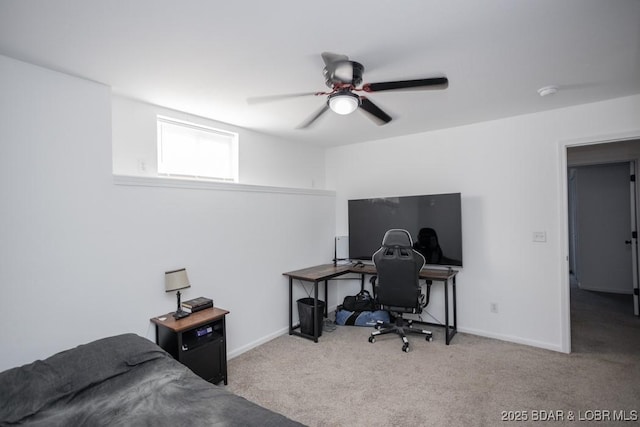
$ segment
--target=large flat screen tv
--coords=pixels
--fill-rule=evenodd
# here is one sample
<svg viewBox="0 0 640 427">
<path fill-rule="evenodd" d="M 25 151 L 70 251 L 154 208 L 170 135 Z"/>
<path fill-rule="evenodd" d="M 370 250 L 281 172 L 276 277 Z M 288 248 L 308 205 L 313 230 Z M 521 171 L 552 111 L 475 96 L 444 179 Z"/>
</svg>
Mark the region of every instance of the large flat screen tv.
<svg viewBox="0 0 640 427">
<path fill-rule="evenodd" d="M 380 248 L 384 234 L 387 230 L 395 228 L 405 229 L 411 234 L 415 249 L 424 255 L 428 265 L 462 266 L 461 193 L 444 194 L 348 200 L 349 258 L 353 260 L 371 260 L 372 255 Z"/>
</svg>

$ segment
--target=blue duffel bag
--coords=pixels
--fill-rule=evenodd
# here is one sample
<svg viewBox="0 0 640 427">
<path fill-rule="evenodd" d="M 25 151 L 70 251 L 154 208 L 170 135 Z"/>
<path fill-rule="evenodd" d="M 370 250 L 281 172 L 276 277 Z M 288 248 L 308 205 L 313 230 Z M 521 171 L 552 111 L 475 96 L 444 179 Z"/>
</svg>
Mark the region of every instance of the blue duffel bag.
<svg viewBox="0 0 640 427">
<path fill-rule="evenodd" d="M 336 311 L 336 318 L 335 323 L 339 325 L 366 326 L 373 326 L 379 321 L 390 323 L 389 313 L 385 310 L 367 311 L 350 311 L 341 309 Z"/>
</svg>

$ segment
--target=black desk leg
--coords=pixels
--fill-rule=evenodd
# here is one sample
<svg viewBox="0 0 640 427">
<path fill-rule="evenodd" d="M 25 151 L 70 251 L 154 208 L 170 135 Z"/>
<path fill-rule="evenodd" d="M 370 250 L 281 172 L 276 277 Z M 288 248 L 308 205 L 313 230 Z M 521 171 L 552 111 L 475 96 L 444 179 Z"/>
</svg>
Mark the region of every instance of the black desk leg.
<svg viewBox="0 0 640 427">
<path fill-rule="evenodd" d="M 446 345 L 449 345 L 450 340 L 449 333 L 449 301 L 448 279 L 444 282 L 444 286 L 445 306 L 445 337 Z"/>
<path fill-rule="evenodd" d="M 320 325 L 318 325 L 318 318 L 317 314 L 318 306 L 318 281 L 314 281 L 314 306 L 312 314 L 313 319 L 314 331 L 314 342 L 316 343 L 318 342 L 319 330 Z"/>
<path fill-rule="evenodd" d="M 453 330 L 450 339 L 457 333 L 457 311 L 456 290 L 456 277 L 454 276 L 452 280 L 453 300 Z"/>
<path fill-rule="evenodd" d="M 446 329 L 445 333 L 446 341 L 446 345 L 448 345 L 457 332 L 457 312 L 456 289 L 456 281 L 455 276 L 451 279 L 448 279 L 445 283 L 445 324 Z M 452 280 L 452 290 L 453 292 L 452 296 L 453 300 L 453 325 L 450 326 L 449 321 L 449 306 L 448 302 L 449 286 L 449 280 Z"/>
<path fill-rule="evenodd" d="M 292 277 L 289 277 L 289 335 L 293 335 L 293 306 L 292 308 L 293 300 L 293 281 Z"/>
<path fill-rule="evenodd" d="M 328 316 L 328 280 L 325 280 L 324 283 L 325 290 L 324 297 L 325 304 L 324 307 L 324 317 L 327 318 Z"/>
</svg>

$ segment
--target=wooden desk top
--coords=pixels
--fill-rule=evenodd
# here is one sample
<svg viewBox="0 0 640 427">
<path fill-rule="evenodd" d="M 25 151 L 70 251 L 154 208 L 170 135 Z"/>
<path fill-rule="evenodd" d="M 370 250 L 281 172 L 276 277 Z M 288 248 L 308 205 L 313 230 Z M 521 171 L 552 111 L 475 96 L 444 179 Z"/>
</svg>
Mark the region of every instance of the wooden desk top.
<svg viewBox="0 0 640 427">
<path fill-rule="evenodd" d="M 334 266 L 333 264 L 324 264 L 284 273 L 282 274 L 293 278 L 306 281 L 321 281 L 326 280 L 349 273 L 353 273 L 374 275 L 377 274 L 375 266 L 371 264 L 362 264 L 354 265 L 350 264 Z M 421 279 L 442 281 L 446 281 L 455 276 L 459 272 L 456 270 L 444 270 L 429 268 L 423 268 L 420 272 L 419 276 Z"/>
<path fill-rule="evenodd" d="M 193 328 L 209 322 L 217 320 L 225 316 L 229 311 L 217 307 L 213 307 L 199 311 L 181 319 L 177 320 L 173 317 L 173 312 L 160 316 L 155 317 L 150 319 L 153 323 L 170 329 L 175 332 L 179 332 Z"/>
<path fill-rule="evenodd" d="M 324 264 L 284 273 L 282 274 L 297 279 L 308 281 L 318 281 L 325 280 L 348 273 L 351 265 L 341 265 L 335 266 L 332 264 Z"/>
</svg>

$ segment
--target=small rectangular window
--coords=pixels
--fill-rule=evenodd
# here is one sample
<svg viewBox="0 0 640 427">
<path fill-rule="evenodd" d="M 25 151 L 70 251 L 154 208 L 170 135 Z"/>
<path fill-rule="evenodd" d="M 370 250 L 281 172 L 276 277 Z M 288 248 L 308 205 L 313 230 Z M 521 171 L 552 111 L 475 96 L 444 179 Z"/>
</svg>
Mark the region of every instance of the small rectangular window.
<svg viewBox="0 0 640 427">
<path fill-rule="evenodd" d="M 171 175 L 187 177 L 212 179 L 231 182 L 238 182 L 238 134 L 165 117 L 157 116 L 158 163 L 158 173 L 164 175 Z"/>
</svg>

